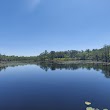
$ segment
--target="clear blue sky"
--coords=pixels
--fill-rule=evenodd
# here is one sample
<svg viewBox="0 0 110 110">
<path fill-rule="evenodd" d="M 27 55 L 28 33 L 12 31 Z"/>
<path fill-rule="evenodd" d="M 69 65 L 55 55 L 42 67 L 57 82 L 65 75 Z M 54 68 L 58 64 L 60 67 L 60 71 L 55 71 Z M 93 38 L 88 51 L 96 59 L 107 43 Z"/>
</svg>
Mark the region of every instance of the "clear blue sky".
<svg viewBox="0 0 110 110">
<path fill-rule="evenodd" d="M 62 50 L 72 50 L 76 49 L 80 50 L 84 50 L 87 48 L 91 49 L 96 48 L 100 48 L 105 44 L 110 44 L 110 0 L 0 0 L 0 53 L 8 55 L 27 55 L 25 56 L 33 55 L 37 55 L 45 50 L 49 50 L 47 51 L 53 50 L 57 51 Z"/>
</svg>

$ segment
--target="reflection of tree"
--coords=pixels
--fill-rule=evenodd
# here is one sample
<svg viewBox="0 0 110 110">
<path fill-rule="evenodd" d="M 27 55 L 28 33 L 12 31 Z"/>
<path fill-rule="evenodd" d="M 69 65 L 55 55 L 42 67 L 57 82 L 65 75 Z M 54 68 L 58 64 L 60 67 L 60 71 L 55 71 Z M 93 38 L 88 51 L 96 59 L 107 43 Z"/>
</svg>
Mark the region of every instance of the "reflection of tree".
<svg viewBox="0 0 110 110">
<path fill-rule="evenodd" d="M 22 66 L 27 64 L 20 64 L 16 63 L 14 64 L 10 64 L 6 63 L 8 64 L 1 64 L 0 67 L 0 71 L 5 70 L 9 67 L 15 67 L 21 65 Z"/>
<path fill-rule="evenodd" d="M 4 66 L 2 67 L 0 67 L 0 71 L 4 70 L 8 67 Z"/>
<path fill-rule="evenodd" d="M 51 63 L 44 62 L 36 64 L 40 66 L 40 68 L 41 68 L 46 71 L 50 70 L 48 69 L 54 70 L 58 69 L 63 70 L 61 69 L 72 70 L 76 70 L 80 68 L 84 69 L 85 67 L 88 71 L 89 70 L 93 69 L 97 71 L 102 70 L 102 74 L 103 72 L 107 78 L 110 78 L 110 66 L 105 65 L 101 64 L 61 64 Z"/>
<path fill-rule="evenodd" d="M 110 79 L 110 67 L 106 65 L 104 66 L 103 67 L 102 71 L 108 79 L 109 77 Z"/>
<path fill-rule="evenodd" d="M 110 66 L 105 65 L 101 64 L 62 64 L 52 63 L 54 62 L 50 63 L 46 62 L 43 62 L 36 64 L 41 67 L 40 68 L 46 71 L 48 71 L 50 69 L 53 71 L 57 69 L 62 70 L 62 69 L 71 70 L 76 70 L 80 68 L 84 69 L 85 67 L 88 71 L 89 70 L 93 69 L 97 71 L 102 70 L 102 73 L 104 73 L 106 78 L 110 78 Z M 8 67 L 13 67 L 21 65 L 23 66 L 24 65 L 28 65 L 26 64 L 14 64 L 10 65 L 4 65 L 0 66 L 0 71 L 4 70 Z"/>
<path fill-rule="evenodd" d="M 64 64 L 60 64 L 52 63 L 43 63 L 45 62 L 41 63 L 37 64 L 37 65 L 41 66 L 39 67 L 46 71 L 48 71 L 48 69 L 54 70 L 58 69 L 62 70 L 62 69 L 75 70 L 79 68 L 81 68 L 81 66 L 80 65 L 70 64 L 72 65 L 67 64 L 69 65 Z"/>
</svg>

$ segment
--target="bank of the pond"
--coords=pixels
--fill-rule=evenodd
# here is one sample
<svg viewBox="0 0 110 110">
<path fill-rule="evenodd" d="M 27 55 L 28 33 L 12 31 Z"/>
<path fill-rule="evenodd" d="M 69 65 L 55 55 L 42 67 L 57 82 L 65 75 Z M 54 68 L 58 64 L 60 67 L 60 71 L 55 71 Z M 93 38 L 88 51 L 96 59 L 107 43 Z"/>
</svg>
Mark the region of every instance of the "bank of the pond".
<svg viewBox="0 0 110 110">
<path fill-rule="evenodd" d="M 106 62 L 96 61 L 82 60 L 68 61 L 64 61 L 56 60 L 58 61 L 54 60 L 50 60 L 52 61 L 35 61 L 37 62 L 33 61 L 4 61 L 0 62 L 0 67 L 7 66 L 12 66 L 21 65 L 32 64 L 45 63 L 51 64 L 49 63 L 53 64 L 51 63 L 60 64 L 66 64 L 64 65 L 68 64 L 66 65 L 73 64 L 97 64 L 106 65 L 110 65 L 110 62 Z"/>
<path fill-rule="evenodd" d="M 99 64 L 106 65 L 110 65 L 110 62 L 106 62 L 96 61 L 82 60 L 79 60 L 75 61 L 52 61 L 59 64 Z"/>
<path fill-rule="evenodd" d="M 21 61 L 23 62 L 19 61 L 3 61 L 1 62 L 0 63 L 0 67 L 2 67 L 6 66 L 4 67 L 9 66 L 16 66 L 20 65 L 33 64 L 33 62 L 31 61 Z"/>
</svg>

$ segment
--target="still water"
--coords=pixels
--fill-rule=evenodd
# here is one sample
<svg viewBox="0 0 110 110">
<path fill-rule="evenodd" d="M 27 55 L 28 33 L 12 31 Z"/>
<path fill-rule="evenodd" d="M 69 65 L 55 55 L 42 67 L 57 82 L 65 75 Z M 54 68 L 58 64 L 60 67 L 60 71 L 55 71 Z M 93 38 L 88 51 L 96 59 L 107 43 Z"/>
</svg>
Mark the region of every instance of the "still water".
<svg viewBox="0 0 110 110">
<path fill-rule="evenodd" d="M 0 69 L 0 110 L 85 110 L 86 108 L 85 101 L 89 101 L 92 102 L 92 107 L 99 108 L 100 110 L 104 108 L 108 108 L 110 110 L 110 78 L 109 80 L 110 72 L 110 67 L 97 65 L 67 65 L 41 64 L 37 65 L 33 64 L 34 65 L 29 65 L 10 67 L 4 67 Z"/>
</svg>

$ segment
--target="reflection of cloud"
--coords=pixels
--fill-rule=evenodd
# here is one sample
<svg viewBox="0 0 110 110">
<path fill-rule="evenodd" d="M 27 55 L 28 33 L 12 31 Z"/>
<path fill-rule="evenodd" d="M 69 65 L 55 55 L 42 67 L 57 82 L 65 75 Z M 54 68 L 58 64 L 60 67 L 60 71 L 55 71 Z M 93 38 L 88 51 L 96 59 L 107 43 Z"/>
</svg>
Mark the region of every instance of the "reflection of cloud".
<svg viewBox="0 0 110 110">
<path fill-rule="evenodd" d="M 29 10 L 33 10 L 37 7 L 40 2 L 40 0 L 24 0 L 28 2 L 27 3 Z"/>
</svg>

